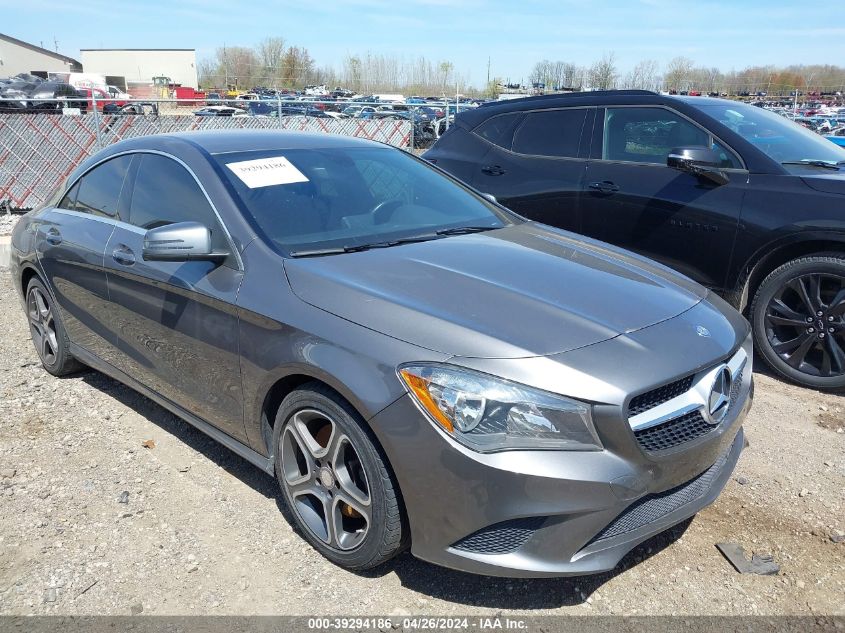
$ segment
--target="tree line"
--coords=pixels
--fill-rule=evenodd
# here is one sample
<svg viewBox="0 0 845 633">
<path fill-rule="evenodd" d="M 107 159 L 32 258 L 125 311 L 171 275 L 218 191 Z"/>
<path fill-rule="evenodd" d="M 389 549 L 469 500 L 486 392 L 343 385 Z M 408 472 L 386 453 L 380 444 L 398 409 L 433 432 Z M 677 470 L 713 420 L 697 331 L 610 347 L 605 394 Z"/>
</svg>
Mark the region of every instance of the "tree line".
<svg viewBox="0 0 845 633">
<path fill-rule="evenodd" d="M 450 96 L 457 93 L 495 97 L 504 82 L 497 77 L 480 89 L 470 86 L 466 75 L 458 71 L 451 60 L 432 61 L 423 56 L 405 57 L 371 52 L 347 55 L 337 67 L 318 64 L 305 47 L 291 44 L 281 37 L 267 37 L 254 46 L 224 46 L 217 49 L 214 55 L 198 62 L 200 87 L 248 89 L 258 86 L 280 89 L 291 89 L 311 85 L 340 86 L 364 94 L 398 92 L 408 95 Z M 609 51 L 587 66 L 571 62 L 542 60 L 535 63 L 528 76 L 530 85 L 543 85 L 545 90 L 634 89 L 716 92 L 731 95 L 762 92 L 786 95 L 795 90 L 802 92 L 828 92 L 845 91 L 845 67 L 826 64 L 776 66 L 752 66 L 739 70 L 723 71 L 718 68 L 698 65 L 690 58 L 678 56 L 663 64 L 653 59 L 640 60 L 626 72 L 620 71 L 618 56 Z"/>
<path fill-rule="evenodd" d="M 453 62 L 446 60 L 432 61 L 422 56 L 409 59 L 369 52 L 362 55 L 346 55 L 339 68 L 320 66 L 305 47 L 291 45 L 282 37 L 268 37 L 253 47 L 237 46 L 219 47 L 212 57 L 201 60 L 198 64 L 199 85 L 204 89 L 218 88 L 249 89 L 258 86 L 277 89 L 291 89 L 311 85 L 342 86 L 347 89 L 368 94 L 400 91 L 407 94 L 448 95 L 468 90 L 467 78 L 456 71 Z"/>
<path fill-rule="evenodd" d="M 639 60 L 626 74 L 619 70 L 616 53 L 603 54 L 599 60 L 588 66 L 580 66 L 570 62 L 542 60 L 535 64 L 528 78 L 532 85 L 543 84 L 546 90 L 634 89 L 712 92 L 732 95 L 764 92 L 768 94 L 789 95 L 792 91 L 805 92 L 828 92 L 845 91 L 845 68 L 829 64 L 791 65 L 786 67 L 766 66 L 750 66 L 738 71 L 723 72 L 718 68 L 697 65 L 692 59 L 681 56 L 671 59 L 662 67 L 656 59 Z"/>
</svg>

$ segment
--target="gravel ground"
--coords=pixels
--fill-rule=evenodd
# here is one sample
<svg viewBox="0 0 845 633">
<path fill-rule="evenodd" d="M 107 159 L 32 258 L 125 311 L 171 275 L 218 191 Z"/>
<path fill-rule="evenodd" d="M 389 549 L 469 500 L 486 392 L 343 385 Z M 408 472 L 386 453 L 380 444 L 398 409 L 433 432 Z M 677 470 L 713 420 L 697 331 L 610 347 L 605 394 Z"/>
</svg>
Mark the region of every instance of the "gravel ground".
<svg viewBox="0 0 845 633">
<path fill-rule="evenodd" d="M 20 215 L 6 214 L 0 211 L 0 236 L 9 235 L 11 234 L 13 228 L 21 216 Z"/>
<path fill-rule="evenodd" d="M 756 402 L 745 426 L 750 444 L 723 495 L 692 521 L 640 546 L 613 573 L 590 577 L 529 581 L 483 578 L 445 570 L 404 555 L 373 573 L 353 574 L 333 566 L 311 549 L 291 528 L 279 510 L 280 498 L 275 481 L 142 396 L 94 371 L 56 380 L 41 369 L 31 345 L 22 310 L 7 273 L 0 275 L 0 595 L 1 614 L 339 614 L 346 615 L 467 614 L 840 614 L 845 613 L 845 545 L 838 536 L 845 527 L 845 403 L 841 398 L 800 389 L 758 372 Z M 777 576 L 739 575 L 713 546 L 722 541 L 738 542 L 750 553 L 771 553 L 782 569 Z"/>
</svg>

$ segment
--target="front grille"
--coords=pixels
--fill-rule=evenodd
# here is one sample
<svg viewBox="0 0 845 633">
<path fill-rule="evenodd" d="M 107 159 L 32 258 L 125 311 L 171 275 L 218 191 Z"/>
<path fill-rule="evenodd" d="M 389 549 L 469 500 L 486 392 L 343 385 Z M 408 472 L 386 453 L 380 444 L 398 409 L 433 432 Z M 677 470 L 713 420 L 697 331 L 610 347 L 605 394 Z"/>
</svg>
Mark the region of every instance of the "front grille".
<svg viewBox="0 0 845 633">
<path fill-rule="evenodd" d="M 718 477 L 728 458 L 728 450 L 710 468 L 691 480 L 672 489 L 656 494 L 646 496 L 636 501 L 592 539 L 588 545 L 600 541 L 612 538 L 631 532 L 656 521 L 705 495 L 710 489 L 714 480 Z"/>
<path fill-rule="evenodd" d="M 634 431 L 634 435 L 642 449 L 648 452 L 662 451 L 705 435 L 718 427 L 707 424 L 700 411 L 694 411 L 654 426 Z"/>
<path fill-rule="evenodd" d="M 731 385 L 730 396 L 730 405 L 731 407 L 735 404 L 739 397 L 741 391 L 742 385 L 743 374 L 744 370 L 740 370 L 734 377 Z"/>
<path fill-rule="evenodd" d="M 687 392 L 692 386 L 694 375 L 689 376 L 667 384 L 635 397 L 631 401 L 628 408 L 628 413 L 629 417 L 637 415 L 644 412 Z"/>
<path fill-rule="evenodd" d="M 523 545 L 540 526 L 546 517 L 526 517 L 498 523 L 479 530 L 455 543 L 452 547 L 463 551 L 482 554 L 503 554 L 513 552 Z"/>
</svg>

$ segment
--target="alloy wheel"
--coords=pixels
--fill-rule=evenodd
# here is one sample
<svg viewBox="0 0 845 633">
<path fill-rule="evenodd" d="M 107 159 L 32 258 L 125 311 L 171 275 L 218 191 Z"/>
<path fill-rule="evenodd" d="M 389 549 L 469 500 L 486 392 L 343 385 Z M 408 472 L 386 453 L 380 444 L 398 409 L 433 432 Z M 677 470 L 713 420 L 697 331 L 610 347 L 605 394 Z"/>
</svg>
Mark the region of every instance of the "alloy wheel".
<svg viewBox="0 0 845 633">
<path fill-rule="evenodd" d="M 768 303 L 764 321 L 767 340 L 772 349 L 784 363 L 796 370 L 809 375 L 823 377 L 835 377 L 845 375 L 845 277 L 830 273 L 812 273 L 795 277 L 781 286 Z"/>
<path fill-rule="evenodd" d="M 358 452 L 350 439 L 337 424 L 324 413 L 313 409 L 302 409 L 294 414 L 284 428 L 281 443 L 281 479 L 290 497 L 292 507 L 304 526 L 316 537 L 332 549 L 346 551 L 354 549 L 364 541 L 369 531 L 372 520 L 370 488 Z"/>
<path fill-rule="evenodd" d="M 38 287 L 32 287 L 29 292 L 27 300 L 27 310 L 33 342 L 42 361 L 47 365 L 54 365 L 57 359 L 58 351 L 58 341 L 55 321 L 50 301 Z"/>
</svg>

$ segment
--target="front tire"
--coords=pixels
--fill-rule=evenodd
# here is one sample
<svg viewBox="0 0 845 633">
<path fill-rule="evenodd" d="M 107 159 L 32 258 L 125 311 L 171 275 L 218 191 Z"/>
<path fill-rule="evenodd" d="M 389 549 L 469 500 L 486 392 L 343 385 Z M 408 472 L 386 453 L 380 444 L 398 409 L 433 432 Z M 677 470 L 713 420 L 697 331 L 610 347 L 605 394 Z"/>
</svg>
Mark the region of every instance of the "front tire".
<svg viewBox="0 0 845 633">
<path fill-rule="evenodd" d="M 404 524 L 398 491 L 384 458 L 365 429 L 363 421 L 349 405 L 333 391 L 318 383 L 310 383 L 291 393 L 283 401 L 276 416 L 277 440 L 275 465 L 276 473 L 288 511 L 304 536 L 323 556 L 342 567 L 355 571 L 371 569 L 394 557 L 407 546 L 407 530 Z"/>
<path fill-rule="evenodd" d="M 826 253 L 799 258 L 782 265 L 767 276 L 758 289 L 750 309 L 756 346 L 769 366 L 781 375 L 803 386 L 823 390 L 845 390 L 845 255 Z"/>
<path fill-rule="evenodd" d="M 26 303 L 26 310 L 33 343 L 43 366 L 50 374 L 60 377 L 77 371 L 84 367 L 69 353 L 69 342 L 58 309 L 54 304 L 51 295 L 39 278 L 33 278 L 27 286 Z"/>
</svg>

